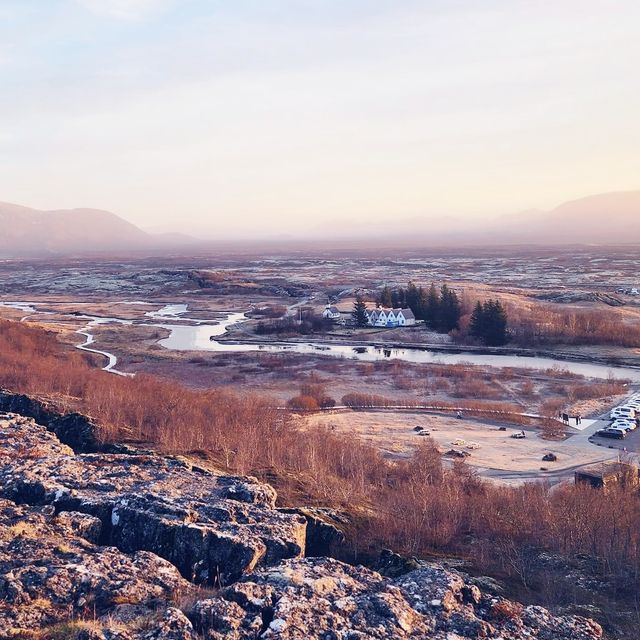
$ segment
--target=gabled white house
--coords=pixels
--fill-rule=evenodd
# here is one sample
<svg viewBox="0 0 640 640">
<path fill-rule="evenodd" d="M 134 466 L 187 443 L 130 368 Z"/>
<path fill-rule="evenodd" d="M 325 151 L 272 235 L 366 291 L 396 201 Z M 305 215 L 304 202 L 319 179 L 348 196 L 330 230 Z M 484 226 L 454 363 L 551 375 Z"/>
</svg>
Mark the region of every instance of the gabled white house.
<svg viewBox="0 0 640 640">
<path fill-rule="evenodd" d="M 410 308 L 404 308 L 395 310 L 395 318 L 398 326 L 412 326 L 416 324 L 416 320 L 414 314 Z"/>
<path fill-rule="evenodd" d="M 377 308 L 370 311 L 367 310 L 368 321 L 370 326 L 384 327 L 387 326 L 388 319 L 387 314 L 387 310 L 381 308 Z"/>
<path fill-rule="evenodd" d="M 378 307 L 371 310 L 367 310 L 368 325 L 378 327 L 386 327 L 409 326 L 415 325 L 416 320 L 414 315 L 410 308 L 393 309 Z"/>
</svg>

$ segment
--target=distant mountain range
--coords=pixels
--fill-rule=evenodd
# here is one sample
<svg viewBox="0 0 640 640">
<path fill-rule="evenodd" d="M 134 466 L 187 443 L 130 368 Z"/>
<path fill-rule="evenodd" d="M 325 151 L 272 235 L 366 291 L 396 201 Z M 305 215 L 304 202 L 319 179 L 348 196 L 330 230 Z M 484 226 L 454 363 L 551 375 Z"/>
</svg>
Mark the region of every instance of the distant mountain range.
<svg viewBox="0 0 640 640">
<path fill-rule="evenodd" d="M 566 202 L 550 211 L 529 211 L 517 215 L 505 217 L 501 220 L 501 229 L 496 229 L 499 238 L 503 241 L 524 241 L 532 243 L 557 244 L 572 243 L 601 244 L 640 243 L 640 190 L 635 191 L 615 192 L 594 195 Z"/>
<path fill-rule="evenodd" d="M 84 208 L 80 209 L 43 211 L 8 203 L 0 203 L 0 257 L 11 257 L 101 252 L 148 250 L 157 250 L 167 247 L 178 247 L 196 241 L 180 234 L 149 234 L 115 214 L 101 210 Z"/>
<path fill-rule="evenodd" d="M 566 202 L 549 211 L 533 210 L 497 217 L 469 220 L 452 216 L 424 215 L 405 219 L 395 217 L 386 222 L 367 224 L 336 220 L 317 229 L 320 235 L 327 228 L 342 228 L 341 246 L 345 246 L 359 237 L 361 244 L 407 247 L 428 246 L 453 247 L 515 245 L 585 245 L 594 244 L 605 245 L 640 244 L 640 190 L 599 194 Z"/>
<path fill-rule="evenodd" d="M 640 190 L 599 194 L 563 203 L 550 211 L 529 211 L 473 224 L 454 219 L 440 220 L 439 225 L 427 217 L 414 219 L 405 223 L 398 221 L 373 226 L 368 234 L 360 228 L 357 245 L 430 245 L 453 246 L 533 244 L 549 245 L 604 244 L 640 244 Z M 10 257 L 140 251 L 153 252 L 169 249 L 187 251 L 189 247 L 204 247 L 203 243 L 179 233 L 154 234 L 146 232 L 113 213 L 94 209 L 79 209 L 43 211 L 7 203 L 0 203 L 0 257 Z M 316 242 L 326 247 L 332 242 L 343 247 L 356 242 L 356 237 L 350 233 L 349 225 L 344 220 L 342 237 L 332 238 L 321 235 L 285 240 L 280 244 L 310 247 Z M 257 244 L 254 237 L 250 244 Z"/>
</svg>

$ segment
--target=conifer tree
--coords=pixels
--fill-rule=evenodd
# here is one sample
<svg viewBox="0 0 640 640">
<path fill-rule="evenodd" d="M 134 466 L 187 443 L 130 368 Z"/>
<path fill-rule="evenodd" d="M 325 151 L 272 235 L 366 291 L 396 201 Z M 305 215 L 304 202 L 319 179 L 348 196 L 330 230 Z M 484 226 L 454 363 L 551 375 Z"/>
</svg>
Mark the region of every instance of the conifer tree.
<svg viewBox="0 0 640 640">
<path fill-rule="evenodd" d="M 417 317 L 418 301 L 418 290 L 415 284 L 410 280 L 407 286 L 405 297 L 406 306 L 410 308 Z"/>
<path fill-rule="evenodd" d="M 368 321 L 367 310 L 366 304 L 361 296 L 357 296 L 357 297 L 354 303 L 354 308 L 352 314 L 353 319 L 355 324 L 359 327 L 363 327 L 368 325 Z"/>
<path fill-rule="evenodd" d="M 487 326 L 485 338 L 486 344 L 494 346 L 499 346 L 507 343 L 507 326 L 508 322 L 506 312 L 499 300 L 490 301 L 485 312 L 487 316 Z"/>
<path fill-rule="evenodd" d="M 427 326 L 432 329 L 437 329 L 439 322 L 439 315 L 440 299 L 438 291 L 434 283 L 432 282 L 427 295 L 426 303 L 424 313 L 424 318 Z"/>
<path fill-rule="evenodd" d="M 471 316 L 469 328 L 470 335 L 479 339 L 484 340 L 484 330 L 485 324 L 484 305 L 479 301 L 477 301 Z"/>
<path fill-rule="evenodd" d="M 485 345 L 494 346 L 499 346 L 505 344 L 508 340 L 508 320 L 506 311 L 499 300 L 489 300 L 483 303 L 477 302 L 471 317 L 469 331 L 472 336 L 482 341 Z"/>
<path fill-rule="evenodd" d="M 385 285 L 381 292 L 378 300 L 381 306 L 389 308 L 393 306 L 393 297 L 392 292 L 389 286 Z"/>
<path fill-rule="evenodd" d="M 459 323 L 461 312 L 460 303 L 456 293 L 445 284 L 441 287 L 439 311 L 439 321 L 437 327 L 440 332 L 447 333 L 455 329 L 459 328 Z"/>
</svg>

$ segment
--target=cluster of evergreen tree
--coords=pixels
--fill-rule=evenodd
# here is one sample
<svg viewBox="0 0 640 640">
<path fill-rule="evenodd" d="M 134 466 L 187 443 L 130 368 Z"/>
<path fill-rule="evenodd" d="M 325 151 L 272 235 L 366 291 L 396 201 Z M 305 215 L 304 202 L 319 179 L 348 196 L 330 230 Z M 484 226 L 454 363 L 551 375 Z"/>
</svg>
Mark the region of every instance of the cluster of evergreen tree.
<svg viewBox="0 0 640 640">
<path fill-rule="evenodd" d="M 383 307 L 400 308 L 410 308 L 418 320 L 424 320 L 427 326 L 434 330 L 445 333 L 458 328 L 461 314 L 461 306 L 457 294 L 444 283 L 439 291 L 433 283 L 428 290 L 417 286 L 411 280 L 405 288 L 392 289 L 386 285 L 382 290 L 377 300 Z"/>
<path fill-rule="evenodd" d="M 506 311 L 499 300 L 489 300 L 483 303 L 477 302 L 471 317 L 469 331 L 472 336 L 482 341 L 485 345 L 496 346 L 504 345 L 508 339 L 508 333 L 507 329 L 508 321 Z"/>
</svg>

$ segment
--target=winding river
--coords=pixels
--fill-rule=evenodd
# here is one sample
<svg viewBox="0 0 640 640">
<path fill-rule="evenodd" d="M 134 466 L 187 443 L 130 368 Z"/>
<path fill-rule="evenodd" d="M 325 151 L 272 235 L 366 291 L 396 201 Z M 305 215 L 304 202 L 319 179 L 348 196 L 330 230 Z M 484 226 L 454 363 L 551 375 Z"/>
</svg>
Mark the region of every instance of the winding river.
<svg viewBox="0 0 640 640">
<path fill-rule="evenodd" d="M 372 362 L 381 360 L 396 359 L 414 363 L 453 364 L 465 364 L 532 369 L 563 369 L 586 377 L 599 378 L 616 377 L 640 383 L 640 369 L 533 356 L 438 352 L 420 348 L 400 348 L 313 342 L 274 342 L 266 344 L 259 344 L 252 342 L 222 342 L 214 338 L 224 335 L 230 326 L 248 320 L 243 312 L 228 313 L 213 325 L 210 320 L 188 317 L 188 304 L 169 304 L 155 311 L 144 314 L 149 321 L 138 322 L 117 318 L 86 315 L 69 317 L 88 319 L 87 325 L 76 331 L 86 339 L 76 348 L 104 356 L 108 361 L 103 369 L 117 375 L 130 375 L 116 369 L 117 358 L 114 354 L 91 347 L 95 340 L 92 330 L 95 326 L 115 323 L 126 325 L 152 326 L 168 330 L 171 334 L 158 342 L 166 349 L 180 351 L 200 351 L 224 353 L 254 352 L 304 354 Z M 38 303 L 22 302 L 0 302 L 0 306 L 10 307 L 28 313 L 22 320 L 47 312 L 37 310 Z M 142 304 L 124 301 L 118 304 Z"/>
<path fill-rule="evenodd" d="M 260 344 L 245 342 L 220 342 L 211 338 L 225 333 L 228 326 L 242 321 L 244 314 L 231 314 L 219 325 L 179 326 L 163 326 L 171 331 L 169 337 L 160 341 L 161 345 L 168 349 L 182 351 L 239 352 L 285 353 L 317 355 L 370 362 L 393 359 L 422 364 L 468 364 L 488 366 L 536 369 L 560 369 L 588 377 L 605 379 L 610 376 L 640 382 L 640 369 L 610 366 L 598 363 L 580 362 L 535 356 L 498 355 L 471 353 L 449 353 L 419 348 L 403 348 L 368 346 L 358 346 L 313 342 L 278 343 Z"/>
</svg>

